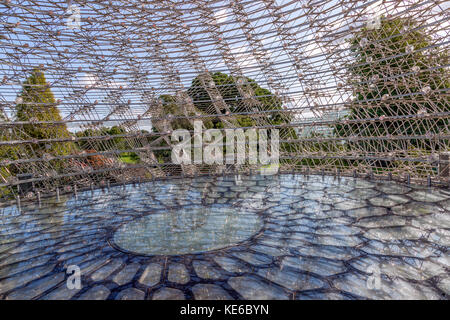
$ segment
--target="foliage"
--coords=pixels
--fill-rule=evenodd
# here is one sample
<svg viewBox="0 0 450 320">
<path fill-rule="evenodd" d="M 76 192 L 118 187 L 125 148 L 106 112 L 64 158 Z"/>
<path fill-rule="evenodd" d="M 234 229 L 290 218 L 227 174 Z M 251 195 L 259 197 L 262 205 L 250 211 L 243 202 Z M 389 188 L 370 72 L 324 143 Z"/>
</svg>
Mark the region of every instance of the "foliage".
<svg viewBox="0 0 450 320">
<path fill-rule="evenodd" d="M 425 29 L 421 29 L 415 21 L 405 18 L 382 19 L 380 28 L 376 29 L 362 28 L 350 41 L 353 60 L 348 66 L 349 79 L 353 87 L 354 97 L 347 120 L 363 120 L 357 122 L 337 125 L 334 132 L 339 136 L 379 137 L 393 135 L 403 135 L 414 136 L 434 134 L 441 134 L 449 131 L 449 118 L 432 118 L 422 121 L 406 116 L 446 112 L 450 110 L 450 98 L 437 92 L 450 89 L 450 79 L 448 70 L 449 56 L 447 52 L 440 52 L 438 47 L 432 48 L 432 40 Z M 388 139 L 373 141 L 359 141 L 348 144 L 348 149 L 369 150 L 374 152 L 393 151 L 405 149 L 405 145 Z M 408 144 L 412 147 L 427 149 L 431 146 L 421 140 L 412 138 Z M 394 116 L 398 119 L 388 119 Z"/>
<path fill-rule="evenodd" d="M 126 152 L 120 154 L 119 158 L 122 162 L 130 164 L 135 164 L 140 162 L 140 159 L 138 155 L 134 152 Z"/>
<path fill-rule="evenodd" d="M 220 95 L 228 107 L 231 113 L 253 111 L 253 108 L 257 108 L 261 111 L 278 110 L 282 110 L 282 101 L 278 96 L 274 95 L 267 89 L 260 87 L 254 80 L 247 77 L 239 79 L 221 72 L 215 72 L 206 77 L 203 75 L 199 75 L 192 80 L 191 86 L 187 91 L 188 95 L 193 99 L 195 107 L 205 112 L 214 114 L 216 113 L 211 98 L 203 84 L 205 78 L 211 78 Z M 280 124 L 286 121 L 285 116 L 280 113 L 275 112 L 268 113 L 265 119 L 267 123 L 276 124 Z M 252 103 L 248 102 L 248 106 L 243 104 L 245 98 L 237 88 L 240 81 L 242 90 L 255 97 L 257 103 Z M 249 126 L 256 125 L 253 121 Z M 219 110 L 223 113 L 227 110 Z M 252 118 L 244 117 L 247 120 Z"/>
<path fill-rule="evenodd" d="M 82 140 L 78 141 L 78 145 L 81 149 L 85 150 L 90 149 L 94 149 L 98 151 L 119 150 L 125 150 L 131 147 L 125 138 L 118 135 L 126 134 L 126 130 L 120 126 L 113 126 L 111 127 L 103 127 L 99 129 L 88 129 L 76 133 L 76 136 L 80 138 L 93 137 L 103 137 L 107 135 L 108 139 L 90 139 Z"/>
<path fill-rule="evenodd" d="M 93 154 L 99 152 L 97 150 L 89 149 L 84 151 L 88 154 L 92 154 L 93 155 L 88 155 L 86 158 L 86 162 L 95 170 L 104 168 L 108 165 L 109 161 L 105 156 L 101 155 Z"/>
<path fill-rule="evenodd" d="M 22 125 L 18 139 L 49 139 L 70 138 L 71 136 L 65 123 L 50 123 L 62 121 L 57 104 L 43 73 L 38 69 L 35 68 L 27 79 L 22 83 L 22 90 L 18 97 L 21 102 L 16 105 L 16 120 L 27 122 L 50 122 L 37 125 L 32 123 Z M 32 151 L 40 157 L 45 153 L 55 156 L 60 156 L 67 155 L 74 151 L 75 145 L 71 142 L 52 142 L 50 143 L 39 143 L 31 145 Z"/>
<path fill-rule="evenodd" d="M 253 80 L 249 78 L 244 78 L 241 85 L 244 90 L 251 91 L 254 96 L 253 105 L 248 101 L 246 105 L 242 102 L 244 98 L 239 91 L 238 86 L 238 79 L 220 72 L 208 74 L 214 82 L 214 85 L 229 109 L 231 113 L 238 113 L 258 110 L 262 111 L 277 110 L 282 110 L 282 102 L 280 98 L 273 94 L 267 89 L 261 87 Z M 194 109 L 188 116 L 199 115 L 214 115 L 210 117 L 201 118 L 205 128 L 209 129 L 213 128 L 220 129 L 231 127 L 221 119 L 215 115 L 216 111 L 213 105 L 209 94 L 205 87 L 205 79 L 209 78 L 204 75 L 199 75 L 192 80 L 191 86 L 187 91 L 187 93 L 193 101 Z M 271 125 L 281 125 L 290 122 L 290 117 L 280 112 L 272 112 L 261 115 L 258 115 L 258 121 L 251 116 L 245 115 L 235 114 L 231 117 L 226 118 L 235 128 L 245 128 L 256 127 L 260 124 Z M 178 104 L 175 97 L 168 95 L 159 96 L 163 103 L 163 111 L 160 117 L 166 117 L 170 115 L 176 118 L 169 120 L 172 130 L 180 129 L 193 130 L 193 126 L 189 120 L 182 118 L 185 116 Z M 170 162 L 170 150 L 155 150 L 154 153 L 160 163 Z M 280 139 L 286 139 L 290 138 L 297 139 L 295 131 L 291 128 L 280 128 Z M 291 151 L 295 149 L 292 143 L 285 142 L 280 145 L 281 151 Z M 153 132 L 160 132 L 162 125 L 161 123 L 154 123 Z M 158 147 L 168 147 L 168 145 L 163 139 L 158 143 Z M 224 107 L 220 112 L 224 114 L 227 110 Z M 155 136 L 152 141 L 157 140 Z"/>
</svg>

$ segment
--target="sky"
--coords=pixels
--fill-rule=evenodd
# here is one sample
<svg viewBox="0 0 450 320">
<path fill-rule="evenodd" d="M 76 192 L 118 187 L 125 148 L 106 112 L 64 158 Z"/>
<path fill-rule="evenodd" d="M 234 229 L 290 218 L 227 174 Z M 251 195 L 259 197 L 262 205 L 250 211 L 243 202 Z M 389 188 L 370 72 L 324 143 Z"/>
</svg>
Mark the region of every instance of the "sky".
<svg viewBox="0 0 450 320">
<path fill-rule="evenodd" d="M 97 4 L 87 4 L 80 7 L 81 29 L 68 29 L 66 8 L 59 2 L 43 1 L 41 7 L 37 8 L 27 1 L 12 1 L 13 10 L 0 5 L 0 21 L 4 26 L 19 23 L 15 33 L 9 33 L 4 27 L 2 32 L 7 38 L 0 38 L 0 57 L 3 75 L 11 79 L 0 86 L 0 100 L 8 111 L 20 90 L 19 82 L 24 80 L 30 66 L 44 64 L 47 78 L 57 99 L 61 99 L 60 110 L 65 119 L 84 120 L 79 123 L 70 123 L 69 128 L 73 131 L 82 129 L 79 124 L 87 124 L 97 119 L 136 118 L 147 110 L 149 100 L 143 96 L 144 91 L 154 95 L 172 93 L 177 89 L 187 89 L 195 76 L 204 70 L 230 72 L 218 48 L 211 39 L 210 29 L 198 17 L 198 10 L 180 0 L 177 6 L 180 10 L 180 25 L 171 22 L 175 13 L 144 3 L 141 8 L 129 8 L 118 1 L 111 2 L 116 8 L 105 20 L 90 24 L 86 19 L 96 16 L 95 11 L 104 12 L 105 8 Z M 321 106 L 326 106 L 330 112 L 338 109 L 351 98 L 351 92 L 346 88 L 337 88 L 338 84 L 345 82 L 345 63 L 349 60 L 347 39 L 351 37 L 350 26 L 358 28 L 377 16 L 404 14 L 406 8 L 427 8 L 422 17 L 425 23 L 432 23 L 436 17 L 443 19 L 445 10 L 449 11 L 449 1 L 436 6 L 432 1 L 341 1 L 304 1 L 276 0 L 276 5 L 283 7 L 285 23 L 277 24 L 261 1 L 239 1 L 244 4 L 253 40 L 246 40 L 247 34 L 241 30 L 245 24 L 231 8 L 228 1 L 211 1 L 205 2 L 213 14 L 213 22 L 222 34 L 233 58 L 244 75 L 254 79 L 262 86 L 275 92 L 276 88 L 270 85 L 271 78 L 277 80 L 282 88 L 280 94 L 289 98 L 284 107 L 298 110 L 297 119 L 303 120 L 322 116 Z M 442 39 L 448 38 L 449 23 L 448 15 L 446 20 L 439 25 L 436 35 Z M 171 85 L 164 72 L 180 71 L 180 81 Z M 185 41 L 192 41 L 194 50 L 199 56 L 200 64 L 194 63 Z M 79 115 L 73 112 L 83 105 L 92 106 L 87 115 Z M 289 35 L 284 40 L 278 35 L 280 26 L 289 29 Z M 151 121 L 139 121 L 140 129 L 151 130 Z M 133 84 L 129 77 L 136 73 L 146 74 Z M 163 60 L 155 51 L 155 43 L 159 43 Z M 298 71 L 295 67 L 295 59 L 299 59 L 301 67 Z M 182 32 L 185 38 L 175 37 L 173 32 Z M 109 26 L 106 32 L 98 28 L 103 25 Z M 123 108 L 117 108 L 117 104 L 110 101 L 119 102 Z M 318 94 L 304 94 L 307 90 Z M 23 48 L 24 43 L 29 43 L 29 48 Z M 128 41 L 126 46 L 119 45 L 124 41 Z M 118 59 L 121 55 L 130 59 Z M 41 31 L 33 34 L 32 29 Z M 318 5 L 308 6 L 312 2 Z M 257 59 L 255 53 L 262 56 Z M 270 62 L 268 68 L 264 62 Z"/>
</svg>

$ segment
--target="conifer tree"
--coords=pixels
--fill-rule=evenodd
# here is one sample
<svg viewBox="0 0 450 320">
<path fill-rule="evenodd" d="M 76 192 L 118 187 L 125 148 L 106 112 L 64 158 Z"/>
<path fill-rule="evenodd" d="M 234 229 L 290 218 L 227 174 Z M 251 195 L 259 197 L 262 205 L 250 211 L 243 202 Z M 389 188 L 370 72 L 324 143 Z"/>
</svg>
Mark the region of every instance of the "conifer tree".
<svg viewBox="0 0 450 320">
<path fill-rule="evenodd" d="M 65 123 L 61 123 L 62 119 L 56 101 L 43 72 L 36 68 L 32 72 L 30 76 L 23 82 L 21 91 L 17 100 L 21 102 L 16 105 L 16 121 L 31 122 L 23 125 L 21 129 L 21 139 L 36 139 L 40 140 L 51 139 L 59 139 L 70 138 L 71 136 Z M 56 156 L 68 155 L 76 148 L 72 142 L 40 142 L 31 146 L 36 155 L 41 156 L 46 153 Z M 34 122 L 49 122 L 47 123 L 32 123 Z"/>
</svg>

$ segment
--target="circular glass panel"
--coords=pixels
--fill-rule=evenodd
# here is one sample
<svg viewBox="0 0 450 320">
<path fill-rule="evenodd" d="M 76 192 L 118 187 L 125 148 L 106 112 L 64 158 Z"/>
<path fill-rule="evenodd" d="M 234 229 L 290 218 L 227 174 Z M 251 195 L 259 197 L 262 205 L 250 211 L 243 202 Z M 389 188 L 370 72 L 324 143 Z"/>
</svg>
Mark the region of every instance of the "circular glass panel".
<svg viewBox="0 0 450 320">
<path fill-rule="evenodd" d="M 197 253 L 220 249 L 244 241 L 258 232 L 263 227 L 263 222 L 260 216 L 252 212 L 241 212 L 229 207 L 213 207 L 194 206 L 149 215 L 130 222 L 118 228 L 113 237 L 114 244 L 121 249 L 132 253 L 148 255 L 175 255 Z"/>
</svg>

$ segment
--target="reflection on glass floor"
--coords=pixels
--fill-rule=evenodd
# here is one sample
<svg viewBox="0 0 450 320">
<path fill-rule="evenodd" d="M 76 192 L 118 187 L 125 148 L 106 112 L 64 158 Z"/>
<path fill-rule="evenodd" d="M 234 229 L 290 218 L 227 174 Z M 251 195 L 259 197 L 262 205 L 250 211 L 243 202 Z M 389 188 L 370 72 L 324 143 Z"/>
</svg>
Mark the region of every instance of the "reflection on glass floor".
<svg viewBox="0 0 450 320">
<path fill-rule="evenodd" d="M 259 231 L 264 223 L 255 211 L 240 212 L 229 206 L 221 205 L 203 206 L 197 205 L 195 206 L 185 206 L 181 209 L 175 208 L 159 213 L 154 213 L 135 220 L 122 226 L 113 235 L 113 245 L 127 252 L 149 255 L 176 255 L 192 253 L 199 253 L 226 247 L 248 239 Z"/>
<path fill-rule="evenodd" d="M 345 178 L 292 175 L 268 176 L 215 177 L 151 182 L 137 186 L 113 187 L 108 191 L 94 190 L 59 199 L 48 199 L 41 205 L 23 203 L 20 213 L 15 206 L 0 208 L 0 299 L 295 299 L 403 299 L 446 299 L 450 289 L 448 248 L 450 244 L 450 191 Z M 80 289 L 68 289 L 66 269 L 72 265 L 80 266 L 82 276 Z"/>
</svg>

